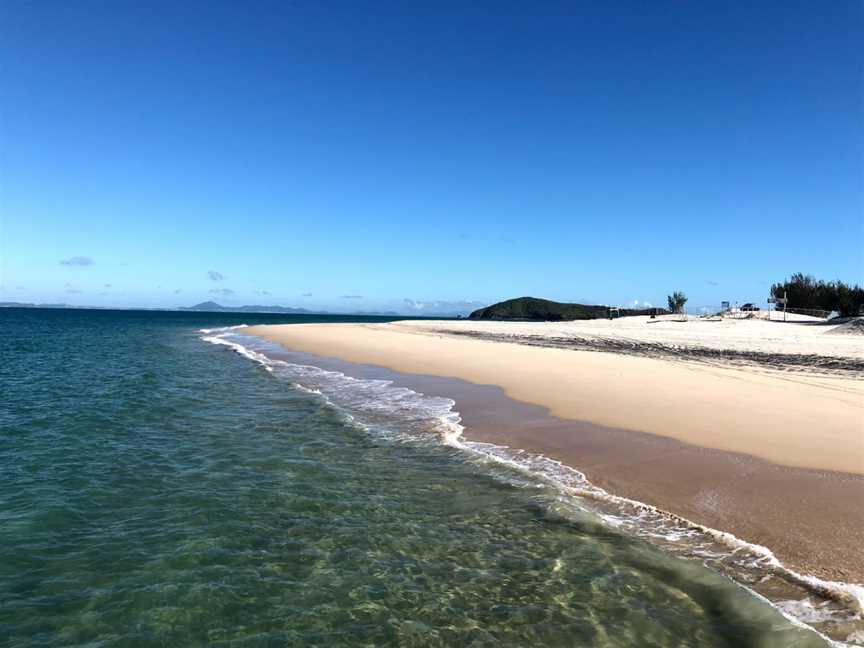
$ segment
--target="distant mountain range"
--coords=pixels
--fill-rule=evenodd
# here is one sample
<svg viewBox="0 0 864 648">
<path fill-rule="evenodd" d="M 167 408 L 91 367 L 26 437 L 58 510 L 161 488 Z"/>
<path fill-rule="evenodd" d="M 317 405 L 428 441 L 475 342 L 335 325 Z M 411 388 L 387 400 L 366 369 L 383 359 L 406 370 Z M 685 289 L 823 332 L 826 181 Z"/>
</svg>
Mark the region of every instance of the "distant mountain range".
<svg viewBox="0 0 864 648">
<path fill-rule="evenodd" d="M 336 311 L 314 310 L 276 305 L 258 305 L 226 306 L 213 301 L 206 301 L 189 307 L 167 308 L 121 308 L 101 306 L 79 306 L 62 303 L 51 304 L 47 303 L 0 302 L 0 308 L 76 309 L 119 310 L 208 312 L 277 314 L 320 315 L 343 315 L 360 316 L 453 318 L 462 317 L 468 312 L 462 308 L 455 308 L 446 303 L 436 303 L 426 304 L 429 308 L 425 310 L 417 308 L 414 302 L 408 304 L 404 311 L 388 310 Z"/>
<path fill-rule="evenodd" d="M 181 307 L 177 310 L 185 311 L 208 312 L 245 313 L 274 314 L 304 314 L 308 315 L 323 314 L 338 314 L 325 311 L 315 311 L 302 308 L 288 307 L 276 305 L 259 305 L 225 306 L 212 301 L 206 301 L 190 307 Z M 394 311 L 356 311 L 347 314 L 354 315 L 387 316 L 400 316 Z"/>
<path fill-rule="evenodd" d="M 181 307 L 177 310 L 186 311 L 210 312 L 251 313 L 303 314 L 316 314 L 316 311 L 312 311 L 302 308 L 287 307 L 274 305 L 270 306 L 259 305 L 229 306 L 222 305 L 213 301 L 207 301 L 188 307 Z"/>
<path fill-rule="evenodd" d="M 49 303 L 44 303 L 38 304 L 32 303 L 10 302 L 0 302 L 0 308 L 6 307 L 7 308 L 37 308 L 60 309 L 66 309 L 83 308 L 80 307 L 62 303 L 53 304 Z M 82 307 L 85 308 L 92 308 L 90 307 Z"/>
<path fill-rule="evenodd" d="M 608 306 L 600 305 L 589 305 L 570 303 L 563 303 L 532 297 L 522 297 L 497 303 L 487 307 L 476 310 L 469 315 L 469 319 L 554 321 L 571 320 L 598 319 L 608 317 L 610 310 Z M 647 315 L 667 311 L 655 308 L 636 310 L 638 309 L 617 309 L 619 316 Z"/>
</svg>

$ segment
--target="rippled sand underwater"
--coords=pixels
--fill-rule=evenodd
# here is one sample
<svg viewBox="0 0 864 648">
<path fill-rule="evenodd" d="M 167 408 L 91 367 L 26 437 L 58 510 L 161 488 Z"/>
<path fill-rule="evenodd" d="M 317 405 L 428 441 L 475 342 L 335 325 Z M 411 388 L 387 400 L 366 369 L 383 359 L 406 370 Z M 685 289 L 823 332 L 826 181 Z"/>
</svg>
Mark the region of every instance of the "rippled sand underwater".
<svg viewBox="0 0 864 648">
<path fill-rule="evenodd" d="M 203 342 L 198 330 L 241 323 L 238 318 L 189 314 L 11 310 L 0 314 L 7 339 L 0 364 L 4 396 L 0 440 L 0 634 L 10 646 L 292 646 L 296 645 L 357 646 L 820 646 L 824 641 L 726 577 L 621 532 L 563 500 L 559 491 L 505 466 L 489 467 L 429 435 L 410 436 L 406 422 L 388 427 L 386 416 L 364 421 L 227 348 Z M 413 423 L 422 427 L 422 416 L 412 411 Z"/>
</svg>

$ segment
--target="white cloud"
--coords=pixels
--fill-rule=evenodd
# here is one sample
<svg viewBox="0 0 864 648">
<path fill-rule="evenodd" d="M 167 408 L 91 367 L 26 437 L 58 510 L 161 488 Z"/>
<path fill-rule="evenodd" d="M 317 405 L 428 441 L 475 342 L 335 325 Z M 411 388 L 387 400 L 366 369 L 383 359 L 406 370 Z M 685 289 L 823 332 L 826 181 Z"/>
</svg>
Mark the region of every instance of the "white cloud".
<svg viewBox="0 0 864 648">
<path fill-rule="evenodd" d="M 225 276 L 219 272 L 214 270 L 208 270 L 207 274 L 209 279 L 213 281 L 221 281 L 225 279 Z"/>
<path fill-rule="evenodd" d="M 645 300 L 634 299 L 627 303 L 626 307 L 633 309 L 646 309 L 652 307 L 652 303 Z"/>
<path fill-rule="evenodd" d="M 480 302 L 463 300 L 453 301 L 434 300 L 432 301 L 423 301 L 406 298 L 401 301 L 401 310 L 407 310 L 414 313 L 421 314 L 467 314 L 486 305 Z"/>
</svg>

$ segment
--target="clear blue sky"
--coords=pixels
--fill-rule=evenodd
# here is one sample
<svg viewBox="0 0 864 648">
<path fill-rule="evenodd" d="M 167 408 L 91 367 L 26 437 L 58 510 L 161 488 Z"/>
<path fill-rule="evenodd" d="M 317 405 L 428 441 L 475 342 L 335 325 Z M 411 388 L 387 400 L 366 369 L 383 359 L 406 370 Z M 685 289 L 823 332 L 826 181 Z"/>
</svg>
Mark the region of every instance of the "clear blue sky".
<svg viewBox="0 0 864 648">
<path fill-rule="evenodd" d="M 663 302 L 668 291 L 682 289 L 695 305 L 731 300 L 764 302 L 769 284 L 799 270 L 825 278 L 863 281 L 864 4 L 858 1 L 760 2 L 196 2 L 83 2 L 3 2 L 0 7 L 0 301 L 44 301 L 127 306 L 187 305 L 210 298 L 228 304 L 267 303 L 350 310 L 401 304 L 403 299 L 489 302 L 521 294 L 600 303 Z"/>
</svg>

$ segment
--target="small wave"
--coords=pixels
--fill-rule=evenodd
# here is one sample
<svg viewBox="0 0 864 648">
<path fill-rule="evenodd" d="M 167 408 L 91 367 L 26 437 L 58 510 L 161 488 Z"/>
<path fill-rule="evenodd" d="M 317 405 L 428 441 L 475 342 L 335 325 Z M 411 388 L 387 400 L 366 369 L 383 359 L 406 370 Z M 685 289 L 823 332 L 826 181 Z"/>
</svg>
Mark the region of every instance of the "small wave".
<svg viewBox="0 0 864 648">
<path fill-rule="evenodd" d="M 452 409 L 456 402 L 451 399 L 427 396 L 406 388 L 396 387 L 390 380 L 356 379 L 337 371 L 328 371 L 315 366 L 298 364 L 271 358 L 253 347 L 252 338 L 239 339 L 232 329 L 203 335 L 201 339 L 211 343 L 229 347 L 241 355 L 259 363 L 268 371 L 291 382 L 294 386 L 307 392 L 320 395 L 336 406 L 354 413 L 362 413 L 367 421 L 376 424 L 384 424 L 403 436 L 412 436 L 409 432 L 419 424 L 434 421 L 450 429 L 461 431 L 460 415 Z"/>
<path fill-rule="evenodd" d="M 318 395 L 347 415 L 347 420 L 365 429 L 385 433 L 398 440 L 422 441 L 431 439 L 430 431 L 435 432 L 443 443 L 467 454 L 472 460 L 502 466 L 555 489 L 583 504 L 580 509 L 592 513 L 606 524 L 651 542 L 683 558 L 696 559 L 724 574 L 770 603 L 792 622 L 810 627 L 817 625 L 829 632 L 832 625 L 860 621 L 864 607 L 864 587 L 855 584 L 824 580 L 801 574 L 787 567 L 766 547 L 745 541 L 730 533 L 708 527 L 642 502 L 612 494 L 590 482 L 582 472 L 557 460 L 522 450 L 464 439 L 461 418 L 452 399 L 428 396 L 406 388 L 396 386 L 389 380 L 353 378 L 342 373 L 271 358 L 264 352 L 274 346 L 260 339 L 235 333 L 246 325 L 201 330 L 202 340 L 230 348 L 306 392 Z M 786 593 L 806 594 L 804 599 L 781 599 L 764 595 L 766 582 L 776 577 L 786 584 Z M 844 639 L 857 645 L 864 645 L 864 631 L 857 630 Z M 823 600 L 814 604 L 806 595 L 818 595 Z M 845 645 L 824 637 L 828 641 L 835 645 Z"/>
<path fill-rule="evenodd" d="M 206 334 L 223 333 L 229 331 L 246 328 L 250 325 L 244 324 L 241 324 L 233 326 L 219 327 L 210 329 L 206 328 L 199 329 L 199 332 Z"/>
<path fill-rule="evenodd" d="M 640 536 L 656 538 L 672 542 L 689 541 L 688 550 L 706 559 L 727 560 L 734 556 L 736 566 L 752 570 L 766 570 L 785 579 L 790 583 L 828 600 L 840 603 L 858 615 L 864 610 L 864 587 L 856 584 L 824 580 L 801 574 L 788 568 L 766 547 L 740 539 L 733 534 L 702 525 L 675 514 L 636 500 L 615 495 L 591 483 L 583 473 L 556 460 L 519 450 L 514 451 L 504 446 L 463 440 L 460 434 L 444 437 L 452 445 L 464 448 L 498 462 L 540 478 L 569 494 L 614 506 L 613 513 L 601 513 L 600 517 L 613 526 L 627 529 Z M 717 551 L 704 543 L 705 539 L 710 539 L 732 552 Z M 827 618 L 828 611 L 823 610 L 822 617 Z M 698 547 L 693 545 L 699 540 L 703 541 Z"/>
</svg>

